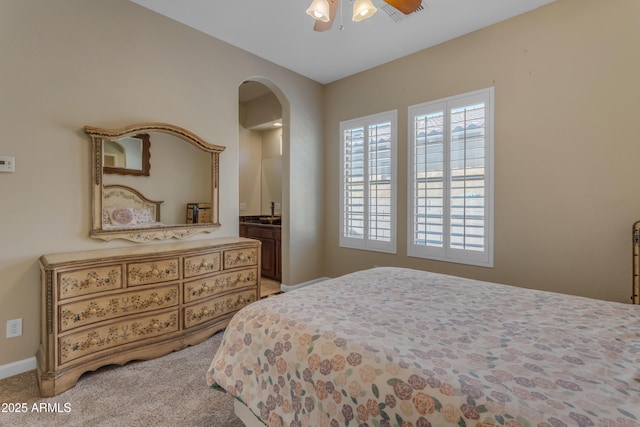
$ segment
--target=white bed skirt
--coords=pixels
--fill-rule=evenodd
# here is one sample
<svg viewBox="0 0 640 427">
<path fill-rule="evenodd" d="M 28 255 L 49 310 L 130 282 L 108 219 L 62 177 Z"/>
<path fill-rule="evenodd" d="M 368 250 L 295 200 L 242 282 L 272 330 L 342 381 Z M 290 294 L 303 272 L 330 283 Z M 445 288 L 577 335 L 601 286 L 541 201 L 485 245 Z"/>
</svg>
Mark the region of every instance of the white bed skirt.
<svg viewBox="0 0 640 427">
<path fill-rule="evenodd" d="M 244 423 L 246 427 L 264 427 L 265 425 L 253 414 L 249 408 L 236 399 L 234 399 L 234 411 L 240 420 Z"/>
</svg>

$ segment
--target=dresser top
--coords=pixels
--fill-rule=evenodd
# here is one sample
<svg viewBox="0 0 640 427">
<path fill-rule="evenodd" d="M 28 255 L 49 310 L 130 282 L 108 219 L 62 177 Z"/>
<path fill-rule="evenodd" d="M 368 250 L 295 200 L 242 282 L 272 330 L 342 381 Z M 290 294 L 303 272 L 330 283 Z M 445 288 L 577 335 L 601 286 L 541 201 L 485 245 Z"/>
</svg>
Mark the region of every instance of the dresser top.
<svg viewBox="0 0 640 427">
<path fill-rule="evenodd" d="M 44 267 L 68 263 L 74 264 L 85 261 L 93 260 L 98 261 L 103 260 L 117 260 L 121 259 L 125 260 L 134 257 L 140 257 L 151 256 L 160 254 L 164 255 L 177 254 L 187 251 L 193 251 L 216 248 L 225 248 L 232 247 L 236 245 L 257 244 L 261 243 L 256 240 L 240 237 L 227 237 L 225 238 L 205 239 L 189 241 L 179 241 L 167 243 L 155 244 L 147 244 L 115 248 L 82 251 L 51 254 L 44 255 L 40 257 L 40 262 Z"/>
</svg>

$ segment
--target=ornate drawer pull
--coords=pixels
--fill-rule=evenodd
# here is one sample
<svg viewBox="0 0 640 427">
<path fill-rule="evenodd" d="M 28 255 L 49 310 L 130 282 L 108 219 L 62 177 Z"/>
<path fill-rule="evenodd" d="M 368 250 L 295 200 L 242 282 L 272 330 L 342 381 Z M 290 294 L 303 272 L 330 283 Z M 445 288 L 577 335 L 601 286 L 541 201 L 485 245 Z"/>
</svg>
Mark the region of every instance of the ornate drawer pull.
<svg viewBox="0 0 640 427">
<path fill-rule="evenodd" d="M 153 269 L 152 272 L 153 275 L 157 276 L 159 274 L 159 270 L 157 269 Z"/>
<path fill-rule="evenodd" d="M 91 315 L 95 315 L 97 312 L 98 311 L 94 308 L 92 308 L 89 310 L 89 314 Z"/>
<path fill-rule="evenodd" d="M 93 338 L 88 341 L 89 345 L 93 345 L 97 344 L 97 340 Z"/>
<path fill-rule="evenodd" d="M 160 327 L 161 326 L 157 323 L 154 323 L 152 326 L 152 328 L 158 330 Z"/>
<path fill-rule="evenodd" d="M 156 295 L 156 297 L 153 297 L 152 301 L 157 304 L 161 301 L 159 299 Z"/>
<path fill-rule="evenodd" d="M 202 260 L 199 266 L 200 269 L 214 269 L 214 263 L 212 262 L 207 262 L 204 260 Z"/>
<path fill-rule="evenodd" d="M 88 283 L 91 284 L 95 284 L 97 281 L 97 279 L 93 277 L 92 277 L 88 279 Z"/>
</svg>

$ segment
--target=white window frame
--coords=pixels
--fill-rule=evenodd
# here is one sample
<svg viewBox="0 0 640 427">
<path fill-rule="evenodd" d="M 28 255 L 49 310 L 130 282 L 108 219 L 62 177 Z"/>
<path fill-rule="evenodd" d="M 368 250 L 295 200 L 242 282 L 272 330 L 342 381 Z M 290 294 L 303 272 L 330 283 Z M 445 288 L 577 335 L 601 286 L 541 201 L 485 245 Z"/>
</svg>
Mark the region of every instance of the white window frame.
<svg viewBox="0 0 640 427">
<path fill-rule="evenodd" d="M 408 107 L 408 159 L 407 240 L 407 252 L 409 256 L 442 261 L 489 267 L 493 267 L 494 233 L 494 87 L 484 89 Z M 473 105 L 484 101 L 485 107 L 484 184 L 484 205 L 483 250 L 471 250 L 454 248 L 450 247 L 451 235 L 450 221 L 451 213 L 450 208 L 451 196 L 449 183 L 451 178 L 450 155 L 450 120 L 449 115 L 452 109 Z M 416 226 L 414 222 L 416 209 L 416 201 L 414 197 L 416 188 L 416 182 L 414 178 L 416 137 L 415 122 L 415 116 L 443 112 L 444 116 L 443 155 L 443 176 L 442 181 L 443 189 L 443 246 L 431 246 L 424 243 L 419 244 L 414 241 Z"/>
<path fill-rule="evenodd" d="M 397 247 L 397 165 L 397 110 L 393 110 L 359 118 L 340 122 L 340 212 L 339 241 L 341 247 L 396 254 Z M 390 122 L 390 157 L 390 241 L 382 241 L 369 238 L 369 179 L 364 179 L 364 232 L 362 238 L 355 238 L 347 236 L 345 232 L 345 131 L 352 129 L 365 128 L 364 140 L 367 141 L 369 126 Z M 369 172 L 368 149 L 368 144 L 364 144 L 365 148 L 364 157 L 364 173 L 367 177 Z"/>
</svg>

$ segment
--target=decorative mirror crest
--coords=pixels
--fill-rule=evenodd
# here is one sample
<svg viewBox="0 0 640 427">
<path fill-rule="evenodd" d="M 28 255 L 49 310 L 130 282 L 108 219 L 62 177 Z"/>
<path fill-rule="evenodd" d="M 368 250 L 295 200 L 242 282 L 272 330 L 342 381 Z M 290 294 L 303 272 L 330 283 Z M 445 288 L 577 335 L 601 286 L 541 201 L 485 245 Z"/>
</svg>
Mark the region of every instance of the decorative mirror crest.
<svg viewBox="0 0 640 427">
<path fill-rule="evenodd" d="M 107 129 L 87 126 L 83 129 L 90 137 L 92 145 L 92 222 L 91 237 L 104 240 L 124 239 L 136 242 L 145 242 L 153 240 L 183 239 L 202 232 L 210 232 L 220 227 L 219 220 L 219 155 L 226 147 L 210 144 L 186 129 L 165 123 L 144 123 L 117 129 Z M 206 206 L 206 217 L 194 222 L 187 208 L 194 205 Z M 136 166 L 132 168 L 125 158 L 126 145 L 137 146 L 141 151 L 132 151 L 131 157 Z M 152 139 L 154 143 L 154 174 L 150 175 L 149 150 Z M 123 163 L 126 168 L 116 168 Z"/>
</svg>

